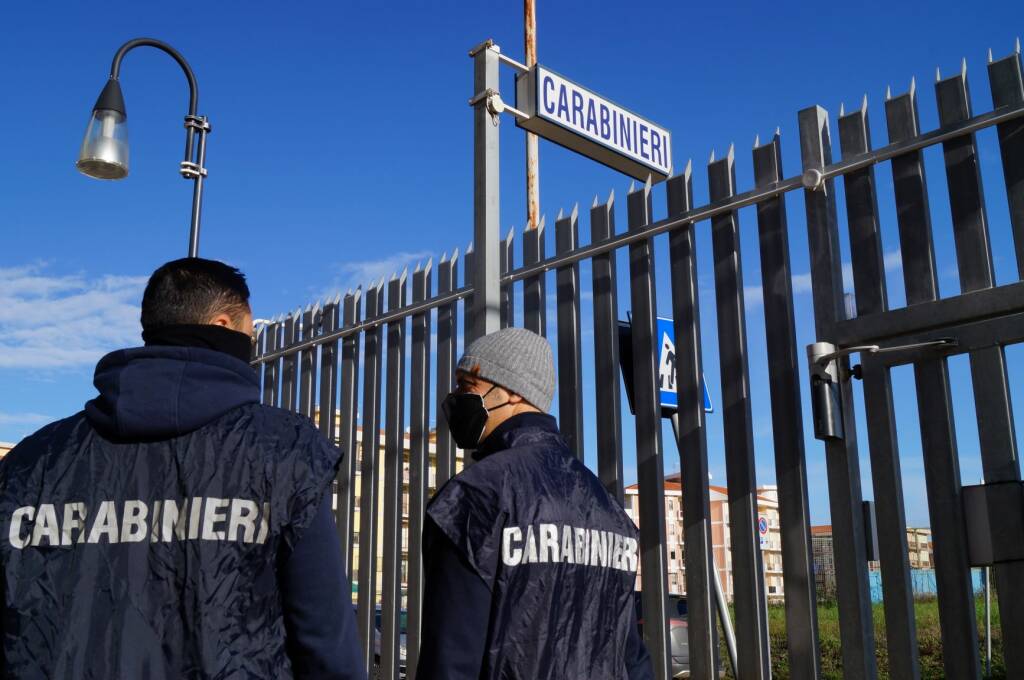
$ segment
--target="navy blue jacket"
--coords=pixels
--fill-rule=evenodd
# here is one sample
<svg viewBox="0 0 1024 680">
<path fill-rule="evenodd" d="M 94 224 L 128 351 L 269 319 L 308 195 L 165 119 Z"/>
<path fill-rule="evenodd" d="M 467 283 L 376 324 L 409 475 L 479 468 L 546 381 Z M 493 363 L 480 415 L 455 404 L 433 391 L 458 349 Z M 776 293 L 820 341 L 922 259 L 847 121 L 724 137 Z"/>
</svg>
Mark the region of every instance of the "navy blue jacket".
<svg viewBox="0 0 1024 680">
<path fill-rule="evenodd" d="M 470 680 L 499 678 L 644 680 L 653 677 L 650 659 L 638 635 L 633 598 L 638 559 L 638 533 L 634 524 L 593 474 L 568 449 L 551 416 L 531 412 L 512 417 L 496 429 L 473 455 L 478 461 L 443 486 L 428 506 L 424 535 L 425 592 L 423 642 L 416 676 L 418 680 Z"/>
<path fill-rule="evenodd" d="M 117 351 L 99 361 L 94 382 L 100 393 L 81 413 L 43 428 L 13 449 L 0 464 L 0 558 L 2 562 L 2 676 L 20 678 L 364 678 L 349 596 L 345 591 L 337 539 L 327 493 L 341 454 L 303 417 L 259 404 L 258 378 L 248 364 L 219 351 L 182 347 L 149 347 Z"/>
</svg>

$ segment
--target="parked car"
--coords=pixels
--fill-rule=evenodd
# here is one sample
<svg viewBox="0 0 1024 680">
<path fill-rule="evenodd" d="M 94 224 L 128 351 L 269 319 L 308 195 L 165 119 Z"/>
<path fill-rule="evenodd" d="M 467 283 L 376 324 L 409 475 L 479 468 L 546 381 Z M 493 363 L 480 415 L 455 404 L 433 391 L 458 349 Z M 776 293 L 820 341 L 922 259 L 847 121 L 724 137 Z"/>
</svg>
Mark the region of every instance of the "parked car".
<svg viewBox="0 0 1024 680">
<path fill-rule="evenodd" d="M 406 677 L 406 653 L 407 611 L 403 609 L 400 611 L 399 622 L 399 676 L 402 678 Z M 374 641 L 375 663 L 379 665 L 381 656 L 382 626 L 382 610 L 380 604 L 375 607 L 375 637 Z"/>
<path fill-rule="evenodd" d="M 669 594 L 666 599 L 666 610 L 669 616 L 669 636 L 671 667 L 671 678 L 690 678 L 687 618 L 687 603 L 685 595 Z M 634 598 L 636 611 L 638 629 L 642 638 L 644 618 L 643 614 L 641 593 L 637 591 Z"/>
</svg>

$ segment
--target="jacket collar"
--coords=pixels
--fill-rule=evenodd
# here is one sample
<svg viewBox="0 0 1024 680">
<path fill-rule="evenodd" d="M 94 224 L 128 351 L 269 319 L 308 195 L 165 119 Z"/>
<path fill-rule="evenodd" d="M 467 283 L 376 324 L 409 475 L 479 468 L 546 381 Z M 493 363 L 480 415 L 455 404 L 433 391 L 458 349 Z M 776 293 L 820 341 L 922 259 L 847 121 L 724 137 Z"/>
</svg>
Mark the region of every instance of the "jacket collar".
<svg viewBox="0 0 1024 680">
<path fill-rule="evenodd" d="M 510 417 L 495 429 L 480 445 L 472 454 L 473 459 L 478 461 L 494 453 L 517 446 L 522 440 L 553 435 L 560 439 L 560 435 L 557 423 L 554 417 L 546 413 L 532 412 L 527 412 Z"/>
</svg>

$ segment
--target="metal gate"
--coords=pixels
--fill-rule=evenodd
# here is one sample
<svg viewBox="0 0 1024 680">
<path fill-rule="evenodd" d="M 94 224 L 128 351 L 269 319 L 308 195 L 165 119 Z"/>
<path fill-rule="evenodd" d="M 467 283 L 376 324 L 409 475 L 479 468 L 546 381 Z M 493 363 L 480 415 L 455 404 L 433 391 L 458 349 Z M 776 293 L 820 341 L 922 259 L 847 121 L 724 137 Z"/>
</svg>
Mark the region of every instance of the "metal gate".
<svg viewBox="0 0 1024 680">
<path fill-rule="evenodd" d="M 1024 340 L 1024 280 L 996 287 L 975 132 L 996 128 L 1008 205 L 1019 278 L 1024 278 L 1024 91 L 1019 50 L 987 65 L 994 110 L 972 115 L 965 71 L 935 83 L 940 129 L 920 132 L 915 89 L 884 102 L 889 145 L 872 149 L 866 107 L 838 117 L 841 160 L 834 160 L 828 114 L 818 106 L 799 111 L 801 176 L 783 177 L 780 136 L 753 148 L 754 189 L 737 192 L 733 152 L 707 166 L 710 204 L 694 207 L 690 167 L 663 184 L 668 218 L 654 220 L 652 186 L 631 189 L 626 199 L 627 229 L 616 230 L 614 198 L 589 209 L 591 244 L 581 245 L 578 210 L 555 220 L 554 254 L 545 253 L 545 226 L 522 233 L 521 264 L 516 267 L 514 233 L 499 243 L 500 274 L 476 268 L 474 250 L 448 257 L 276 320 L 261 330 L 255 362 L 262 370 L 264 402 L 307 414 L 347 453 L 337 479 L 337 523 L 354 592 L 363 651 L 374 664 L 376 611 L 380 610 L 379 672 L 395 678 L 404 664 L 412 677 L 418 652 L 422 595 L 420 537 L 426 500 L 462 465 L 444 425 L 436 427 L 439 402 L 450 389 L 460 336 L 473 337 L 473 282 L 499 276 L 501 325 L 520 319 L 526 327 L 557 338 L 558 418 L 563 433 L 582 457 L 585 425 L 590 422 L 596 434 L 596 473 L 612 494 L 623 499 L 623 450 L 636 450 L 644 619 L 667 621 L 664 456 L 657 389 L 655 237 L 667 233 L 679 392 L 678 433 L 681 471 L 691 676 L 714 678 L 717 658 L 706 425 L 703 398 L 696 224 L 710 219 L 721 382 L 739 678 L 770 677 L 766 597 L 757 527 L 756 482 L 747 336 L 738 210 L 756 206 L 774 449 L 780 508 L 788 657 L 791 678 L 822 677 L 809 516 L 803 403 L 811 402 L 815 434 L 824 444 L 834 541 L 843 671 L 846 678 L 875 678 L 877 669 L 867 566 L 869 544 L 876 547 L 881 566 L 890 677 L 920 678 L 902 484 L 890 368 L 913 365 L 933 536 L 944 662 L 947 678 L 981 677 L 970 566 L 994 563 L 1007 677 L 1024 677 L 1024 497 L 1003 347 Z M 925 175 L 922 149 L 942 145 L 961 291 L 940 299 Z M 957 353 L 969 356 L 986 485 L 961 486 L 947 359 Z M 798 348 L 784 193 L 802 190 L 806 212 L 816 345 Z M 874 166 L 891 165 L 907 305 L 889 309 Z M 865 527 L 852 381 L 862 378 L 877 523 L 877 545 Z M 636 442 L 623 443 L 618 324 L 623 307 L 631 310 Z M 646 625 L 645 637 L 659 677 L 667 677 L 668 628 Z M 856 310 L 845 301 L 840 240 L 848 237 Z M 584 353 L 581 304 L 592 299 L 593 342 Z M 399 646 L 400 610 L 408 610 L 404 663 Z M 590 296 L 583 295 L 580 264 L 591 262 Z M 841 179 L 847 219 L 838 217 L 836 178 Z M 617 272 L 616 252 L 628 251 L 628 278 Z M 593 361 L 594 383 L 583 385 L 583 358 Z M 595 409 L 585 413 L 583 392 L 594 394 Z M 629 280 L 620 302 L 620 278 Z M 799 377 L 804 361 L 811 380 Z"/>
</svg>

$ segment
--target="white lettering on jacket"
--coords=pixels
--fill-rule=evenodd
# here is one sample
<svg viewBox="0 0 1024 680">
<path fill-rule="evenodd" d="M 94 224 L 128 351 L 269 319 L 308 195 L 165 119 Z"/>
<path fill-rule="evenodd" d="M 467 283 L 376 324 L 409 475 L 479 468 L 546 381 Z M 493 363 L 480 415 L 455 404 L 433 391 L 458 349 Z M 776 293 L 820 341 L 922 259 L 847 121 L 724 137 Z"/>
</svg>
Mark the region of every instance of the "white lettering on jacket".
<svg viewBox="0 0 1024 680">
<path fill-rule="evenodd" d="M 512 526 L 503 528 L 502 543 L 502 561 L 505 566 L 510 567 L 533 563 L 560 563 L 609 568 L 636 574 L 638 563 L 638 543 L 636 539 L 613 532 L 588 529 L 550 523 L 539 523 L 536 528 L 532 525 L 524 527 Z"/>
<path fill-rule="evenodd" d="M 119 502 L 104 500 L 92 507 L 83 502 L 71 502 L 60 505 L 45 503 L 35 506 L 18 507 L 11 515 L 8 536 L 10 545 L 18 549 L 46 546 L 70 546 L 78 544 L 156 542 L 195 540 L 265 544 L 269 529 L 270 504 L 246 499 L 192 497 L 179 500 L 165 499 L 151 502 L 135 499 Z"/>
</svg>

